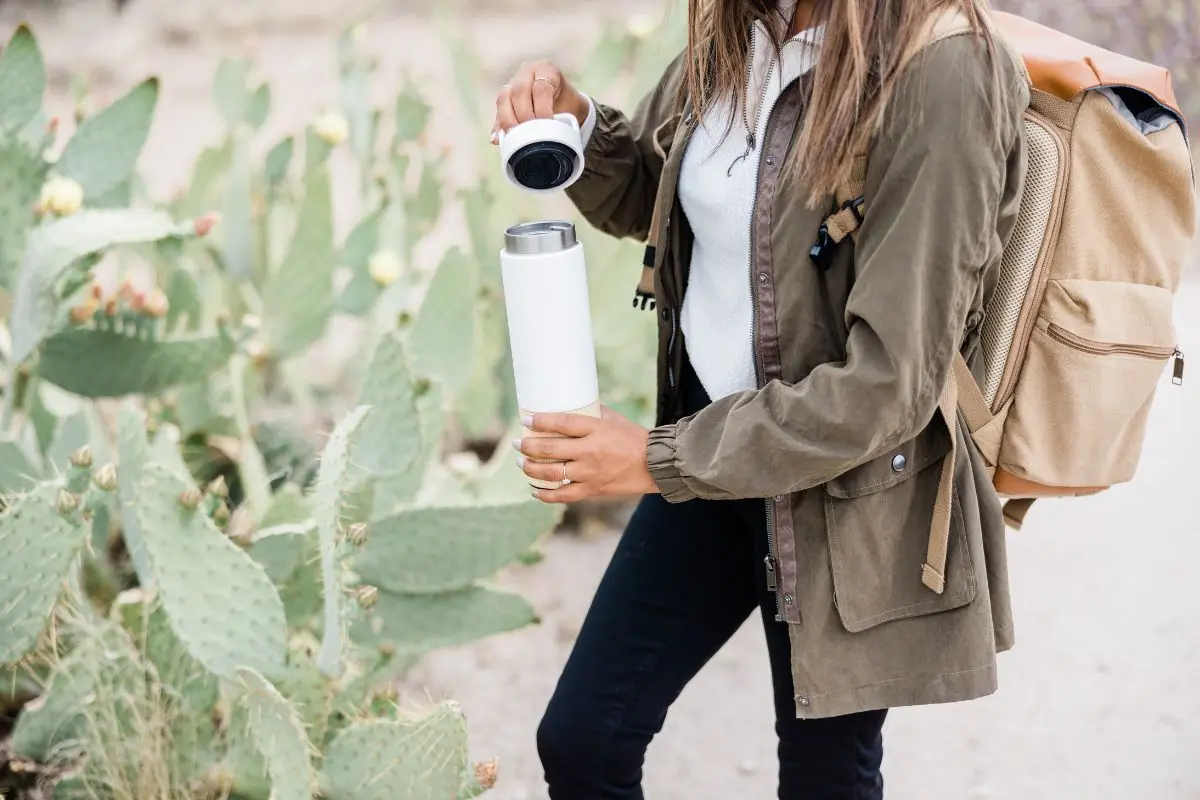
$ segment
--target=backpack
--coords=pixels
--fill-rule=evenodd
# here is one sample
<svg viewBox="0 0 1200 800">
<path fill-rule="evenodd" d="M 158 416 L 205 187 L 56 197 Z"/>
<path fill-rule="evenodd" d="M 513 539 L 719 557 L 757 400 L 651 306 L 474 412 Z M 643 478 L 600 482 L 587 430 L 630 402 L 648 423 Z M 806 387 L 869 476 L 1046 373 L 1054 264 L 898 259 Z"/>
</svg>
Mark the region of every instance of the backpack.
<svg viewBox="0 0 1200 800">
<path fill-rule="evenodd" d="M 1185 127 L 1168 70 L 1113 53 L 1014 15 L 994 12 L 991 18 L 997 41 L 1011 50 L 1029 79 L 1031 99 L 1023 121 L 1028 150 L 1025 184 L 1015 229 L 1004 251 L 998 283 L 977 332 L 984 370 L 980 383 L 959 354 L 938 406 L 955 442 L 955 416 L 960 414 L 991 474 L 996 491 L 1005 500 L 1005 523 L 1018 530 L 1036 498 L 1090 495 L 1133 479 L 1139 461 L 1153 398 L 1167 365 L 1173 364 L 1173 383 L 1182 383 L 1184 362 L 1175 340 L 1173 303 L 1196 230 L 1196 187 Z M 863 196 L 867 159 L 860 155 L 847 185 L 838 194 L 839 209 L 826 220 L 812 255 L 819 268 L 820 248 L 855 235 L 869 204 Z M 948 539 L 956 445 L 944 464 L 922 582 L 940 594 Z M 970 31 L 958 14 L 938 19 L 925 44 Z"/>
</svg>

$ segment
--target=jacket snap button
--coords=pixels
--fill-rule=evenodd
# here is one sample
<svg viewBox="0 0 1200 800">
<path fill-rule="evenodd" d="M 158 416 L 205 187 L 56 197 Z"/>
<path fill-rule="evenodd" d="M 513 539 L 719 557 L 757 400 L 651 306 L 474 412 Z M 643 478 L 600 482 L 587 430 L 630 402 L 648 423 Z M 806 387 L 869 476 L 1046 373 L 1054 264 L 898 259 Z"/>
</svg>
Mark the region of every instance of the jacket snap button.
<svg viewBox="0 0 1200 800">
<path fill-rule="evenodd" d="M 789 594 L 784 596 L 784 603 L 789 606 L 794 603 L 794 599 L 792 595 Z"/>
<path fill-rule="evenodd" d="M 894 457 L 892 461 L 892 469 L 896 472 L 903 472 L 906 468 L 907 464 L 907 460 L 905 456 L 901 454 Z"/>
<path fill-rule="evenodd" d="M 769 155 L 766 159 L 766 164 L 767 162 L 768 166 L 773 166 L 775 162 L 775 160 L 774 156 Z"/>
<path fill-rule="evenodd" d="M 761 284 L 766 284 L 768 281 L 768 275 L 764 272 L 760 273 L 758 277 Z"/>
<path fill-rule="evenodd" d="M 664 308 L 661 311 L 661 316 L 663 320 L 668 320 L 670 315 L 668 309 Z"/>
<path fill-rule="evenodd" d="M 808 706 L 810 703 L 809 698 L 805 695 L 800 695 L 796 697 L 798 702 L 801 706 Z"/>
<path fill-rule="evenodd" d="M 786 495 L 782 494 L 778 495 L 776 495 L 774 499 L 778 502 L 782 502 L 786 499 Z"/>
</svg>

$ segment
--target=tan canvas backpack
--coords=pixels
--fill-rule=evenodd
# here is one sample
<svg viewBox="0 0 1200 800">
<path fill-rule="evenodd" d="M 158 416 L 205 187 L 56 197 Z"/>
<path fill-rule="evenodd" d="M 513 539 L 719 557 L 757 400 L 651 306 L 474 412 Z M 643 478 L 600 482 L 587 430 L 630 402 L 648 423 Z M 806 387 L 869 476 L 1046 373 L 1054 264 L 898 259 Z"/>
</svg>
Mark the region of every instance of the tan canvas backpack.
<svg viewBox="0 0 1200 800">
<path fill-rule="evenodd" d="M 1172 306 L 1196 230 L 1196 192 L 1185 124 L 1165 69 L 1107 51 L 1019 17 L 996 12 L 993 17 L 998 38 L 1018 56 L 1029 78 L 1031 101 L 1025 115 L 1027 173 L 1017 224 L 1003 257 L 999 281 L 980 330 L 984 380 L 978 384 L 960 355 L 939 402 L 943 420 L 963 419 L 991 472 L 1009 525 L 1019 528 L 1031 503 L 1039 497 L 1090 495 L 1134 478 L 1154 395 L 1168 365 L 1173 364 L 1173 382 L 1183 382 L 1183 355 L 1176 346 Z M 944 466 L 922 582 L 941 593 L 949 530 L 954 450 Z M 855 233 L 870 201 L 863 197 L 867 162 L 863 156 L 839 199 L 842 209 L 827 219 L 821 233 L 834 244 Z M 939 18 L 927 42 L 969 32 L 961 16 Z"/>
</svg>

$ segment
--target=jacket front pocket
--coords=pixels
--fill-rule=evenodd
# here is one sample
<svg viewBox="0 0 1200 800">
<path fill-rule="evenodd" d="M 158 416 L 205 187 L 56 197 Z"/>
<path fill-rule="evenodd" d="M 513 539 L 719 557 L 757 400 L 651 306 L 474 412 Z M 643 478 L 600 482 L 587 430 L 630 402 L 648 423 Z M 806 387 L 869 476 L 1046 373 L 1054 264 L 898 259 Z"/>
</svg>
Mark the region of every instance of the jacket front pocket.
<svg viewBox="0 0 1200 800">
<path fill-rule="evenodd" d="M 936 613 L 964 606 L 975 599 L 977 588 L 964 517 L 956 490 L 953 497 L 944 592 L 936 595 L 922 583 L 922 568 L 926 560 L 929 535 L 942 465 L 949 452 L 949 439 L 939 419 L 913 441 L 828 483 L 825 488 L 825 512 L 835 603 L 844 628 L 856 633 L 893 620 Z"/>
</svg>

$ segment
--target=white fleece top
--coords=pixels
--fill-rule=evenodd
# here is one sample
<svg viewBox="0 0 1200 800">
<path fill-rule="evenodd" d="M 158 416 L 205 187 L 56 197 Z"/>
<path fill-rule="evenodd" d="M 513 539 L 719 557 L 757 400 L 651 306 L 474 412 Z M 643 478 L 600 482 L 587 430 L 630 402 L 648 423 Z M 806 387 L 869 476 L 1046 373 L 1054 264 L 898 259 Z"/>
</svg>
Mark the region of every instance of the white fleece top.
<svg viewBox="0 0 1200 800">
<path fill-rule="evenodd" d="M 752 35 L 752 59 L 745 97 L 712 109 L 693 135 L 682 161 L 678 195 L 695 237 L 681 320 L 690 361 L 707 394 L 714 401 L 734 393 L 757 388 L 753 348 L 753 309 L 750 282 L 750 242 L 762 138 L 769 116 L 784 87 L 814 67 L 820 41 L 820 30 L 806 30 L 784 43 L 777 59 L 763 23 L 756 23 Z M 582 129 L 585 145 L 595 128 L 594 105 Z M 748 147 L 747 119 L 754 132 L 754 148 Z M 731 113 L 735 117 L 728 136 L 724 136 Z"/>
</svg>

